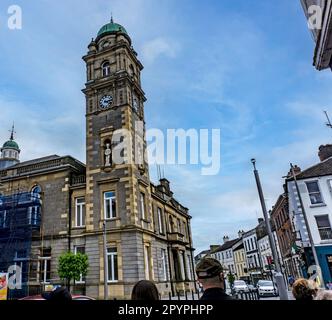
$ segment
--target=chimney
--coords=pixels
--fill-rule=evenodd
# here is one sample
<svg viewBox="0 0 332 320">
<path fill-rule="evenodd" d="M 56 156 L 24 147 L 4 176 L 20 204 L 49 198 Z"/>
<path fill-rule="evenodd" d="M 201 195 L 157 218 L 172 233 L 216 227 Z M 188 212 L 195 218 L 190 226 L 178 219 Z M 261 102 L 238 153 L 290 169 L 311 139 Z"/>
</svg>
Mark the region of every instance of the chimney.
<svg viewBox="0 0 332 320">
<path fill-rule="evenodd" d="M 244 233 L 243 229 L 242 231 L 241 229 L 238 233 L 238 237 L 241 238 L 243 237 Z"/>
<path fill-rule="evenodd" d="M 296 176 L 302 172 L 301 168 L 299 166 L 295 165 L 293 168 L 295 175 Z M 291 169 L 287 175 L 287 178 L 292 178 L 293 176 Z"/>
<path fill-rule="evenodd" d="M 318 155 L 320 159 L 320 161 L 324 161 L 332 157 L 332 145 L 330 144 L 326 145 L 322 145 L 319 147 L 319 151 Z"/>
<path fill-rule="evenodd" d="M 162 192 L 170 196 L 173 196 L 173 194 L 171 190 L 170 189 L 170 183 L 166 178 L 162 178 L 161 180 L 160 178 L 160 183 L 158 187 L 157 188 Z"/>
<path fill-rule="evenodd" d="M 224 244 L 228 242 L 229 242 L 229 237 L 228 236 L 224 236 L 223 238 L 223 242 Z"/>
</svg>

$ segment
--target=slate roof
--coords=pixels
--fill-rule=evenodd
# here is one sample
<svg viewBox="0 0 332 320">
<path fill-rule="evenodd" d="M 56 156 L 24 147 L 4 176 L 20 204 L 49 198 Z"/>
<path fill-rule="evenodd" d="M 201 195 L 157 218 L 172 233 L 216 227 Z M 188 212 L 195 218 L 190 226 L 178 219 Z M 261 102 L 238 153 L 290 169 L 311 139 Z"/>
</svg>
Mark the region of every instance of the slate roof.
<svg viewBox="0 0 332 320">
<path fill-rule="evenodd" d="M 297 175 L 296 176 L 297 179 L 300 180 L 316 177 L 326 176 L 328 175 L 332 175 L 332 157 L 326 160 L 315 165 L 303 171 Z M 292 181 L 294 179 L 289 177 L 288 181 Z"/>
<path fill-rule="evenodd" d="M 210 253 L 215 253 L 219 252 L 232 248 L 232 246 L 240 240 L 239 238 L 235 239 L 229 241 L 225 243 L 215 250 L 214 250 Z"/>
</svg>

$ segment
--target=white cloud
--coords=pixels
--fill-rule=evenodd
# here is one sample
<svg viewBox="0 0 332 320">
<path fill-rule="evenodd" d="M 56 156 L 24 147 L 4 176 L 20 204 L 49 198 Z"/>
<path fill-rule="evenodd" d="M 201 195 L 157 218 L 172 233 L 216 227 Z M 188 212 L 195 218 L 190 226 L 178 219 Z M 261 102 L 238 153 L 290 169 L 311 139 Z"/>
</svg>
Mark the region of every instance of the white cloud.
<svg viewBox="0 0 332 320">
<path fill-rule="evenodd" d="M 161 56 L 165 56 L 169 58 L 175 58 L 180 47 L 178 43 L 174 40 L 167 39 L 165 38 L 160 37 L 155 39 L 154 39 L 143 44 L 142 50 L 143 58 L 144 62 L 148 63 L 152 63 Z"/>
</svg>

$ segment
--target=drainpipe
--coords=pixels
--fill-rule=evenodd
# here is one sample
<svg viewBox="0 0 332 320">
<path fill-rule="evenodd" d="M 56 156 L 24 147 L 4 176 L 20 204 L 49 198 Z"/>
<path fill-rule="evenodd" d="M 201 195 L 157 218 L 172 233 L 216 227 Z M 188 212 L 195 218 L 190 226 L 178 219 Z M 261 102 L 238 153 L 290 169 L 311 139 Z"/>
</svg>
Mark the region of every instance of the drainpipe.
<svg viewBox="0 0 332 320">
<path fill-rule="evenodd" d="M 169 267 L 170 281 L 171 286 L 172 296 L 175 296 L 175 292 L 173 286 L 173 280 L 171 261 L 170 246 L 169 242 L 167 238 L 169 231 L 168 225 L 169 227 L 168 215 L 167 217 L 165 206 L 164 207 L 164 213 L 166 225 L 166 235 L 167 247 L 168 263 Z"/>
<path fill-rule="evenodd" d="M 68 229 L 68 252 L 71 252 L 71 242 L 72 224 L 72 196 L 73 192 L 71 188 L 72 184 L 72 173 L 70 173 L 69 176 L 69 187 L 68 204 L 68 214 L 69 218 Z"/>
<path fill-rule="evenodd" d="M 197 289 L 196 277 L 194 261 L 193 252 L 193 245 L 192 241 L 191 234 L 189 226 L 189 218 L 187 218 L 187 231 L 189 239 L 190 251 L 191 257 L 192 273 L 192 277 L 193 277 L 192 281 L 194 281 L 195 292 L 197 292 L 198 288 Z"/>
</svg>

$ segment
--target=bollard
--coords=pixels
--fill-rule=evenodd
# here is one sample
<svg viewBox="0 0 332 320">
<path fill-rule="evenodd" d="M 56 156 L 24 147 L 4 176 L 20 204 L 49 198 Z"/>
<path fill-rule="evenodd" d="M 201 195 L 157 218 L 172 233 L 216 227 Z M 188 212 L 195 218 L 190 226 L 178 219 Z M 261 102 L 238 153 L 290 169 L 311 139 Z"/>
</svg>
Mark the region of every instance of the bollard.
<svg viewBox="0 0 332 320">
<path fill-rule="evenodd" d="M 277 287 L 279 294 L 280 300 L 289 300 L 288 294 L 288 290 L 287 290 L 283 275 L 279 272 L 275 274 L 275 279 Z"/>
</svg>

